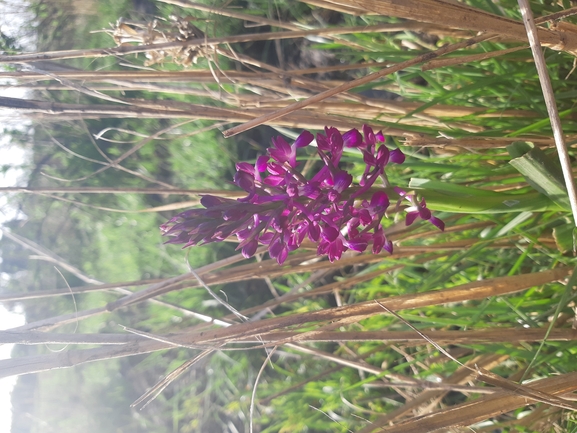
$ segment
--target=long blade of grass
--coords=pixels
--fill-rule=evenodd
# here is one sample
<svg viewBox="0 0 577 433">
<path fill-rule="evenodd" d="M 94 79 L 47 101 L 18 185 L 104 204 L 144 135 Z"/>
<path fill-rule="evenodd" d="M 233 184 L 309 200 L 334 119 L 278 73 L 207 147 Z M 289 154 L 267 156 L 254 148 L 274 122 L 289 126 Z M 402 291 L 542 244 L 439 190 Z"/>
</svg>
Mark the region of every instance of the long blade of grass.
<svg viewBox="0 0 577 433">
<path fill-rule="evenodd" d="M 535 148 L 524 142 L 517 142 L 508 146 L 508 150 L 513 158 L 509 163 L 517 169 L 526 179 L 528 183 L 541 193 L 547 196 L 556 203 L 565 208 L 570 209 L 570 205 L 562 173 L 557 166 L 542 150 Z"/>
</svg>

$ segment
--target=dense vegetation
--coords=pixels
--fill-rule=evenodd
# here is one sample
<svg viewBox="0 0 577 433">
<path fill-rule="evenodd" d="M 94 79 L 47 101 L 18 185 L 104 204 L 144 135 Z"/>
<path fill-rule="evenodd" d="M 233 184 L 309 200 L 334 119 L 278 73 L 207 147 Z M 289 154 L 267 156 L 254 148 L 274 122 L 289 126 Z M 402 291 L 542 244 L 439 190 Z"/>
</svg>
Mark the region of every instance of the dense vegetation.
<svg viewBox="0 0 577 433">
<path fill-rule="evenodd" d="M 27 128 L 6 130 L 14 144 L 29 150 L 31 157 L 25 164 L 27 190 L 10 194 L 11 205 L 20 209 L 19 217 L 4 224 L 1 251 L 1 303 L 23 305 L 28 323 L 15 338 L 35 343 L 16 345 L 13 360 L 0 361 L 1 375 L 22 374 L 13 395 L 14 415 L 12 433 L 45 431 L 250 432 L 358 432 L 485 431 L 522 432 L 577 431 L 571 400 L 575 400 L 575 279 L 568 281 L 574 262 L 573 221 L 540 84 L 515 1 L 467 0 L 450 12 L 425 0 L 408 12 L 385 1 L 231 1 L 210 8 L 184 1 L 40 1 L 28 5 L 35 20 L 19 36 L 33 35 L 42 58 L 8 57 L 21 52 L 17 37 L 2 34 L 4 73 L 30 92 L 26 101 L 1 100 L 29 123 Z M 320 133 L 325 126 L 360 129 L 364 123 L 384 132 L 389 149 L 401 148 L 407 158 L 403 164 L 386 166 L 389 182 L 420 194 L 445 225 L 444 233 L 424 220 L 407 226 L 394 192 L 389 191 L 393 203 L 383 224 L 395 254 L 348 253 L 332 264 L 309 243 L 291 254 L 281 267 L 265 253 L 244 260 L 233 242 L 214 243 L 187 250 L 165 244 L 158 227 L 178 212 L 199 205 L 199 192 L 236 198 L 235 163 L 256 160 L 279 134 L 291 142 L 305 129 Z M 544 51 L 571 158 L 577 138 L 574 103 L 577 81 L 569 1 L 538 1 L 531 4 L 536 18 L 566 11 L 543 25 L 544 46 L 553 47 L 559 34 L 565 35 L 565 49 Z M 438 61 L 431 57 L 372 79 L 225 140 L 222 131 L 372 73 L 475 36 L 478 25 L 499 37 L 461 47 Z M 340 165 L 359 180 L 367 164 L 359 150 L 346 148 Z M 299 150 L 300 167 L 310 174 L 321 165 L 315 150 Z M 150 42 L 174 45 L 145 53 L 127 54 L 128 49 Z M 470 19 L 470 29 L 450 21 L 457 11 Z M 201 39 L 193 50 L 174 46 Z M 129 406 L 144 394 L 146 405 Z"/>
</svg>

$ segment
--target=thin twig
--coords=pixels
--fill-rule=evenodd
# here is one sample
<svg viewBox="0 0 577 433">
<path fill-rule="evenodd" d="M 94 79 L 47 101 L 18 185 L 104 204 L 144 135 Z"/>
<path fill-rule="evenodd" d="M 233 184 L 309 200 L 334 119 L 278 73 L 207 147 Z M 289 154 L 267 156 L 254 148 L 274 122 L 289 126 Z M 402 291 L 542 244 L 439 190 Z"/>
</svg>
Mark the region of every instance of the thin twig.
<svg viewBox="0 0 577 433">
<path fill-rule="evenodd" d="M 203 351 L 192 359 L 185 362 L 180 366 L 164 377 L 149 390 L 130 405 L 132 407 L 138 406 L 139 404 L 143 403 L 140 410 L 144 409 L 151 402 L 173 381 L 179 376 L 199 361 L 209 355 L 213 353 L 213 349 L 209 349 Z"/>
<path fill-rule="evenodd" d="M 124 194 L 128 193 L 132 194 L 169 195 L 200 195 L 209 194 L 221 197 L 235 198 L 245 196 L 246 192 L 229 191 L 225 190 L 201 189 L 178 189 L 156 188 L 96 187 L 23 187 L 16 186 L 14 187 L 0 187 L 0 193 L 20 193 L 43 194 L 52 194 L 56 193 L 71 194 Z"/>
<path fill-rule="evenodd" d="M 264 362 L 263 362 L 255 379 L 251 395 L 250 407 L 249 412 L 249 432 L 253 433 L 253 427 L 254 411 L 256 392 L 259 380 L 268 362 L 270 362 L 272 356 L 276 350 L 277 350 L 278 346 L 274 346 L 270 351 L 268 351 L 267 357 Z"/>
</svg>

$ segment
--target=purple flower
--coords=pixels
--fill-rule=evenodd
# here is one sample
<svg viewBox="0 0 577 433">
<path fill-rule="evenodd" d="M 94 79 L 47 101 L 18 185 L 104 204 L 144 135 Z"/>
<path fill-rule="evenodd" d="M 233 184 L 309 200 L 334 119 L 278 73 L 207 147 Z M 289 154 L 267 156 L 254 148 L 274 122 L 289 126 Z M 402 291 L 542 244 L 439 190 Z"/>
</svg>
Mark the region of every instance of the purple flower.
<svg viewBox="0 0 577 433">
<path fill-rule="evenodd" d="M 424 197 L 419 202 L 415 194 L 408 194 L 403 190 L 401 188 L 395 187 L 395 191 L 399 194 L 401 200 L 404 198 L 410 202 L 411 205 L 404 210 L 407 212 L 406 217 L 406 225 L 409 226 L 419 217 L 430 222 L 442 231 L 444 231 L 445 223 L 441 220 L 433 216 L 429 208 L 428 210 Z"/>
<path fill-rule="evenodd" d="M 268 149 L 268 153 L 271 158 L 281 165 L 288 162 L 292 168 L 296 168 L 296 150 L 299 148 L 308 146 L 314 138 L 311 132 L 304 130 L 291 146 L 281 137 L 277 137 L 273 139 L 273 147 Z"/>
<path fill-rule="evenodd" d="M 245 197 L 235 200 L 206 195 L 201 200 L 202 208 L 188 210 L 179 214 L 161 226 L 162 234 L 171 238 L 167 243 L 184 244 L 184 247 L 221 241 L 236 235 L 242 254 L 247 258 L 254 255 L 259 244 L 268 246 L 269 255 L 281 264 L 287 259 L 289 252 L 297 249 L 306 238 L 317 245 L 317 254 L 326 255 L 331 262 L 340 259 L 347 250 L 363 252 L 372 244 L 372 253 L 377 254 L 384 250 L 392 253 L 393 245 L 386 237 L 381 223 L 390 204 L 389 196 L 382 190 L 374 191 L 368 200 L 363 199 L 379 177 L 386 181 L 385 168 L 390 163 L 402 164 L 406 156 L 398 149 L 388 150 L 382 131 L 375 134 L 370 126 L 364 125 L 362 135 L 356 128 L 342 134 L 336 128 L 328 127 L 316 136 L 317 153 L 324 165 L 308 179 L 297 170 L 297 150 L 310 144 L 315 137 L 308 131 L 303 131 L 291 145 L 283 137 L 276 137 L 265 155 L 259 157 L 254 165 L 245 162 L 237 163 L 234 183 L 248 193 Z M 353 176 L 339 165 L 345 147 L 358 148 L 363 154 L 365 169 L 358 186 L 353 183 Z M 407 210 L 407 225 L 420 216 L 443 230 L 444 222 L 432 216 L 423 199 L 419 201 L 399 188 L 397 191 L 401 197 L 410 201 L 411 205 Z"/>
<path fill-rule="evenodd" d="M 327 254 L 329 259 L 331 263 L 341 258 L 343 252 L 346 248 L 345 245 L 344 238 L 337 228 L 330 226 L 326 226 L 322 232 L 322 238 L 318 245 L 317 252 L 318 255 L 322 255 Z"/>
</svg>

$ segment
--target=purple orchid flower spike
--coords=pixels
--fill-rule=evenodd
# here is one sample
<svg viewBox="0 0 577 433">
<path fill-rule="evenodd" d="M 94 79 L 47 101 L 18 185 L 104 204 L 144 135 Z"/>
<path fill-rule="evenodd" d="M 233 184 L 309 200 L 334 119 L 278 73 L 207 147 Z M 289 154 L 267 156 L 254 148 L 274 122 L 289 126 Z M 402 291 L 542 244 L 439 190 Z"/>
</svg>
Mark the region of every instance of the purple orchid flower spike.
<svg viewBox="0 0 577 433">
<path fill-rule="evenodd" d="M 393 244 L 386 236 L 382 221 L 390 204 L 386 190 L 378 190 L 365 199 L 379 177 L 386 181 L 385 169 L 389 163 L 402 164 L 406 158 L 400 149 L 391 150 L 384 144 L 385 138 L 381 131 L 375 133 L 371 127 L 364 125 L 361 132 L 353 129 L 343 134 L 334 127 L 326 127 L 323 133 L 316 134 L 317 153 L 322 163 L 321 168 L 308 179 L 298 171 L 297 150 L 307 146 L 315 139 L 311 132 L 303 131 L 291 145 L 282 137 L 274 137 L 272 147 L 267 150 L 267 154 L 259 157 L 254 165 L 244 162 L 237 163 L 234 184 L 247 192 L 246 196 L 235 200 L 207 195 L 201 198 L 202 208 L 188 210 L 179 214 L 161 226 L 162 234 L 170 238 L 167 243 L 182 244 L 186 247 L 220 241 L 236 236 L 239 249 L 246 258 L 253 256 L 261 244 L 267 246 L 270 256 L 282 266 L 291 251 L 297 250 L 307 238 L 317 245 L 317 254 L 328 256 L 329 261 L 339 260 L 347 250 L 362 252 L 370 248 L 373 254 L 379 254 L 384 250 L 392 254 Z M 426 219 L 443 231 L 445 223 L 432 215 L 424 200 L 395 188 L 401 198 L 409 201 L 406 220 L 408 226 L 418 217 Z M 358 148 L 362 153 L 366 168 L 356 185 L 353 176 L 341 166 L 341 158 L 345 148 Z"/>
</svg>

